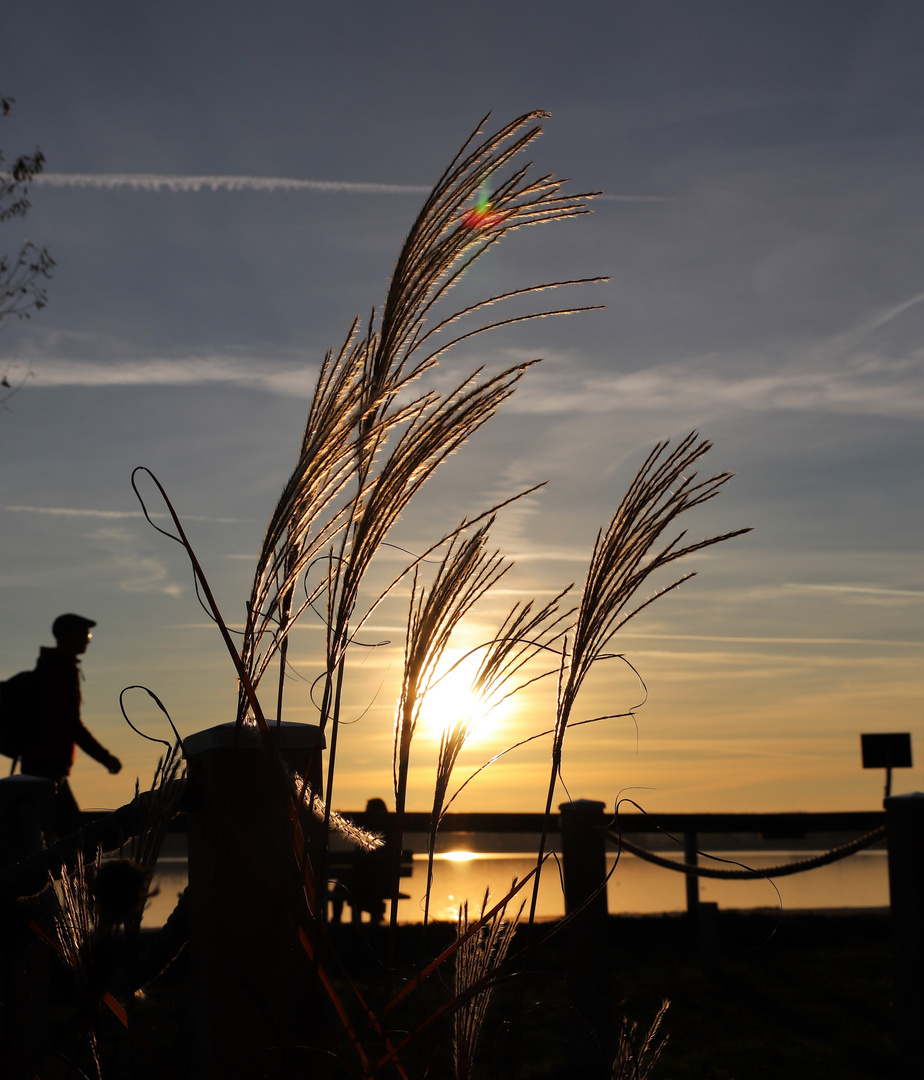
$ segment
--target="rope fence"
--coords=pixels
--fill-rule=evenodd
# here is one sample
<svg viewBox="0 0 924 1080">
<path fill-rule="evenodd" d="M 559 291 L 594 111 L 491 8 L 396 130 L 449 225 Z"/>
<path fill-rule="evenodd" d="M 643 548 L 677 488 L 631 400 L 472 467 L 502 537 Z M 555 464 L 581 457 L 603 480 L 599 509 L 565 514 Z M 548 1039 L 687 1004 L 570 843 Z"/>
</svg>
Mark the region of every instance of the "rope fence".
<svg viewBox="0 0 924 1080">
<path fill-rule="evenodd" d="M 660 856 L 630 841 L 624 836 L 613 830 L 608 830 L 607 835 L 623 850 L 655 865 L 691 876 L 725 879 L 765 879 L 790 875 L 833 863 L 873 845 L 886 837 L 886 826 L 882 826 L 856 839 L 815 856 L 759 870 L 743 868 L 727 869 L 703 867 L 687 862 L 680 862 Z M 697 852 L 705 857 L 716 858 L 703 852 Z"/>
</svg>

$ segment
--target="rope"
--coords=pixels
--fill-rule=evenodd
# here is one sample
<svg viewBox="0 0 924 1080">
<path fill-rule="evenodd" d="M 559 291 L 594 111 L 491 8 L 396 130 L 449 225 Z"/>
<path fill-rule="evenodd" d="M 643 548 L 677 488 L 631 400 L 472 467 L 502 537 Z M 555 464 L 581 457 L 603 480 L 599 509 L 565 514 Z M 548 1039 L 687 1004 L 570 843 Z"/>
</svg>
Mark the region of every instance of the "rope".
<svg viewBox="0 0 924 1080">
<path fill-rule="evenodd" d="M 619 844 L 620 848 L 656 865 L 690 875 L 726 879 L 773 878 L 797 873 L 837 861 L 872 845 L 886 836 L 886 826 L 884 825 L 850 842 L 813 857 L 760 870 L 742 869 L 728 870 L 699 866 L 664 858 L 634 844 L 613 830 L 608 830 L 608 835 Z"/>
</svg>

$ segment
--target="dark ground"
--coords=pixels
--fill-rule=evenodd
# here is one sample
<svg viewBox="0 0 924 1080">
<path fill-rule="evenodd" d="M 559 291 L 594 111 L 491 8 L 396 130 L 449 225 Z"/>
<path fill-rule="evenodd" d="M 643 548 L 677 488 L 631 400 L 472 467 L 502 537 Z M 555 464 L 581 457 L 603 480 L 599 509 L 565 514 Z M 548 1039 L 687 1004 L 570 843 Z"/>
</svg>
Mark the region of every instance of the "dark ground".
<svg viewBox="0 0 924 1080">
<path fill-rule="evenodd" d="M 609 917 L 609 939 L 592 950 L 601 989 L 616 1006 L 608 1007 L 592 995 L 583 997 L 568 979 L 581 974 L 566 932 L 526 952 L 527 973 L 501 981 L 493 997 L 475 1075 L 490 1080 L 605 1076 L 596 1042 L 584 1022 L 595 1015 L 604 1041 L 613 1038 L 617 1017 L 626 1014 L 644 1033 L 665 996 L 672 1001 L 661 1031 L 670 1038 L 651 1080 L 876 1080 L 894 1077 L 890 930 L 888 914 L 764 914 L 720 912 L 713 961 L 706 957 L 707 975 L 684 916 Z M 106 1008 L 102 1017 L 102 1061 L 104 1078 L 191 1077 L 187 958 L 185 953 L 134 1002 L 135 1047 Z M 65 972 L 52 978 L 54 1006 L 42 1042 L 53 1049 L 39 1075 L 43 1080 L 92 1074 L 82 1019 Z M 333 944 L 371 1003 L 386 993 L 384 928 L 331 927 Z M 312 1072 L 304 1059 L 265 1073 L 276 1077 L 349 1076 L 352 1053 L 341 1044 L 343 1068 Z M 432 1027 L 430 1078 L 453 1075 L 446 1052 L 448 1023 Z M 398 957 L 411 960 L 420 955 L 420 926 L 399 927 Z M 394 1014 L 392 1030 L 414 1025 L 422 1015 L 417 1004 Z M 433 955 L 452 933 L 446 926 L 430 929 L 426 953 Z M 548 933 L 551 923 L 519 932 L 515 950 Z M 447 976 L 437 973 L 429 978 L 433 1002 L 445 995 Z M 321 1031 L 340 1031 L 338 1020 L 321 1012 Z M 406 1059 L 411 1080 L 423 1075 L 421 1060 Z M 69 1060 L 84 1070 L 69 1072 Z"/>
</svg>

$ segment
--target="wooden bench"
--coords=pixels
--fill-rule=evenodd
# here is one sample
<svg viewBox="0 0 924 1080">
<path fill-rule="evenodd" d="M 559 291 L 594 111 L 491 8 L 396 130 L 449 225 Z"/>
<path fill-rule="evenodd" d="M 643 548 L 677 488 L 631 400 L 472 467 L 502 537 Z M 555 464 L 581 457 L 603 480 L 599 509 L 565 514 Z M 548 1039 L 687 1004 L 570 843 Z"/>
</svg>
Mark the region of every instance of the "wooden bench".
<svg viewBox="0 0 924 1080">
<path fill-rule="evenodd" d="M 354 883 L 358 877 L 363 875 L 362 863 L 356 857 L 356 851 L 331 851 L 328 855 L 328 899 L 332 906 L 331 922 L 341 923 L 344 902 L 351 907 L 352 922 L 360 923 L 362 911 L 368 911 L 371 923 L 379 923 L 385 918 L 386 901 L 391 897 L 387 884 L 387 876 L 373 873 L 370 877 L 380 877 L 378 888 L 375 880 L 367 880 L 361 883 L 361 888 L 357 890 Z M 413 872 L 413 853 L 409 850 L 402 850 L 399 877 L 410 878 Z M 399 892 L 398 899 L 409 899 L 409 893 Z"/>
</svg>

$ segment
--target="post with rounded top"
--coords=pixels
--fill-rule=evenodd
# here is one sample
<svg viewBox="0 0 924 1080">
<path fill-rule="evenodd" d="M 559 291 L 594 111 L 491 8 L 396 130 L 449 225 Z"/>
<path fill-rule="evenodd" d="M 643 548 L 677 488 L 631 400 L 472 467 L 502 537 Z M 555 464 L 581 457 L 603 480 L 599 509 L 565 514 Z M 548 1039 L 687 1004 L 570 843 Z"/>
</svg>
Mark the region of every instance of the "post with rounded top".
<svg viewBox="0 0 924 1080">
<path fill-rule="evenodd" d="M 582 924 L 597 929 L 606 924 L 607 908 L 606 888 L 604 884 L 606 875 L 604 819 L 605 803 L 597 801 L 582 799 L 560 805 L 564 888 L 565 892 L 565 912 L 569 916 L 584 904 L 588 905 L 581 915 Z"/>
<path fill-rule="evenodd" d="M 885 798 L 888 835 L 888 853 L 895 995 L 895 1030 L 898 1055 L 898 1080 L 920 1080 L 924 1075 L 924 793 L 916 792 Z"/>
<path fill-rule="evenodd" d="M 315 725 L 270 722 L 270 734 L 278 753 L 267 750 L 256 728 L 226 724 L 204 730 L 184 740 L 190 779 L 188 838 L 191 991 L 195 1075 L 206 1080 L 269 1075 L 284 1066 L 279 1047 L 292 1047 L 301 1041 L 297 1027 L 310 986 L 313 967 L 299 941 L 299 921 L 305 910 L 304 885 L 296 857 L 287 790 L 297 791 L 298 782 L 291 774 L 307 775 L 313 791 L 321 793 L 323 735 Z M 319 836 L 306 811 L 301 818 L 311 851 Z"/>
<path fill-rule="evenodd" d="M 606 888 L 605 803 L 593 800 L 577 800 L 559 806 L 562 838 L 562 867 L 565 896 L 565 914 L 574 917 L 568 929 L 569 955 L 569 989 L 575 1020 L 571 1025 L 569 1059 L 576 1074 L 590 1075 L 599 1068 L 601 1051 L 603 1061 L 610 1055 L 609 1035 L 613 1029 L 608 989 L 610 980 L 607 959 L 609 951 L 609 933 Z M 594 1032 L 599 1045 L 587 1037 L 587 1023 Z"/>
</svg>

